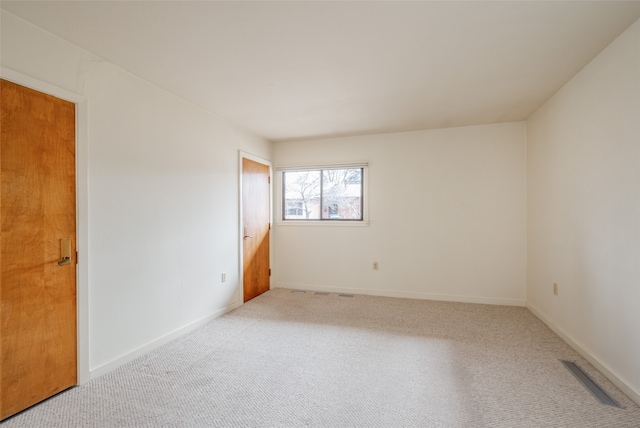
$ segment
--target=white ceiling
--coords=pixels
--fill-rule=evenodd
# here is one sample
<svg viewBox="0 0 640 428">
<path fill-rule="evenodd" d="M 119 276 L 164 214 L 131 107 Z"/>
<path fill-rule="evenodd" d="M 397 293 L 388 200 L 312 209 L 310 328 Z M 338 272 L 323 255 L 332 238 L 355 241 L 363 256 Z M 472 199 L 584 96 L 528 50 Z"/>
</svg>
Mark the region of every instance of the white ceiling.
<svg viewBox="0 0 640 428">
<path fill-rule="evenodd" d="M 77 45 L 205 109 L 230 120 L 272 141 L 414 130 L 524 120 L 624 30 L 640 17 L 640 1 L 604 2 L 563 1 L 379 2 L 319 2 L 119 1 L 23 2 L 2 1 L 2 8 Z"/>
</svg>

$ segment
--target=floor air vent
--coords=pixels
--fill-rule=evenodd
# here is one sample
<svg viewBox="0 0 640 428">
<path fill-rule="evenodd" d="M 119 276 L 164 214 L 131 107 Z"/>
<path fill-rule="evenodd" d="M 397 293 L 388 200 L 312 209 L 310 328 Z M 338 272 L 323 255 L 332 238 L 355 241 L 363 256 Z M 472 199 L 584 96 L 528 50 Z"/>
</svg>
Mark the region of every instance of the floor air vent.
<svg viewBox="0 0 640 428">
<path fill-rule="evenodd" d="M 292 291 L 292 294 L 305 294 L 305 291 L 299 290 L 296 290 Z"/>
<path fill-rule="evenodd" d="M 354 295 L 350 294 L 340 294 L 337 296 L 342 297 L 354 297 Z"/>
<path fill-rule="evenodd" d="M 568 370 L 603 404 L 618 408 L 621 407 L 598 385 L 578 366 L 574 363 L 566 360 L 560 360 Z"/>
<path fill-rule="evenodd" d="M 313 294 L 321 296 L 327 296 L 331 294 L 327 292 L 326 292 L 316 292 Z"/>
</svg>

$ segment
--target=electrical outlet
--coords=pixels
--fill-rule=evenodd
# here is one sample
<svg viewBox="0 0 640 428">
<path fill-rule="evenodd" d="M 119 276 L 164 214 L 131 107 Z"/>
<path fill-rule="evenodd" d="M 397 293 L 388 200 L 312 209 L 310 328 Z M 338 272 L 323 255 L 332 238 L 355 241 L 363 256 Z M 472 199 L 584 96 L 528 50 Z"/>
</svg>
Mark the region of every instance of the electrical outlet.
<svg viewBox="0 0 640 428">
<path fill-rule="evenodd" d="M 221 276 L 221 282 L 226 282 L 226 273 L 222 273 Z"/>
<path fill-rule="evenodd" d="M 553 286 L 553 294 L 557 296 L 558 294 L 558 287 L 557 283 L 554 283 Z"/>
<path fill-rule="evenodd" d="M 373 262 L 373 270 L 377 270 L 379 269 L 379 265 L 378 262 Z"/>
</svg>

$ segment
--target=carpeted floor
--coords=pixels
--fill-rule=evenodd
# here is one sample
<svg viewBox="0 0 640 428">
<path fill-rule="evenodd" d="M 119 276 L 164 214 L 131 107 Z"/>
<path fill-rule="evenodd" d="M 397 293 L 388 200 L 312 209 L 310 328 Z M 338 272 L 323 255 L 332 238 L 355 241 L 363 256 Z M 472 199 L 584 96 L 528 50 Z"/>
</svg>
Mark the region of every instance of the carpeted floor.
<svg viewBox="0 0 640 428">
<path fill-rule="evenodd" d="M 640 428 L 640 409 L 525 308 L 361 296 L 345 297 L 277 289 L 256 298 L 236 310 L 100 378 L 59 395 L 2 423 L 2 428 L 27 427 L 473 427 L 616 427 Z M 564 367 L 559 359 L 573 360 L 621 405 L 620 409 L 600 404 Z"/>
</svg>

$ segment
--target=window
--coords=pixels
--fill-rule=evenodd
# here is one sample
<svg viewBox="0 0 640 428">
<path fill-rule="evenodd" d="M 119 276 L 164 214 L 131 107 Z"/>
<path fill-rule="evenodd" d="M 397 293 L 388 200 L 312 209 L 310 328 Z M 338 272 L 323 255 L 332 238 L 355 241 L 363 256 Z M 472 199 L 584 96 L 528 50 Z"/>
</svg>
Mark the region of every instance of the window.
<svg viewBox="0 0 640 428">
<path fill-rule="evenodd" d="M 303 215 L 302 204 L 302 202 L 296 202 L 292 201 L 287 205 L 286 212 L 286 216 L 292 218 L 298 218 L 298 217 Z"/>
<path fill-rule="evenodd" d="M 363 221 L 363 203 L 364 167 L 359 167 L 328 168 L 289 170 L 282 171 L 283 220 L 316 221 Z"/>
</svg>

